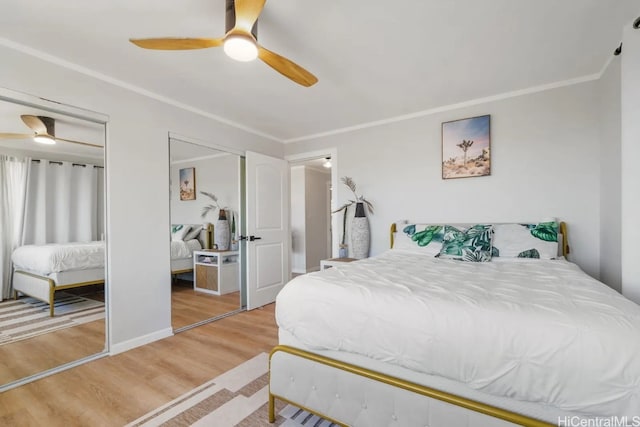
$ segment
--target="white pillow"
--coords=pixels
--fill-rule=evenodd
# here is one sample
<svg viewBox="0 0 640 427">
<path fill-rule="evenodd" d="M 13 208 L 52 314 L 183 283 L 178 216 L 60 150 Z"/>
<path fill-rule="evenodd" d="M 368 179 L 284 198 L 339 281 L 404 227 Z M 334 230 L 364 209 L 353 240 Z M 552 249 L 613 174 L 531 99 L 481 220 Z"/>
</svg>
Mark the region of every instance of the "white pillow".
<svg viewBox="0 0 640 427">
<path fill-rule="evenodd" d="M 177 224 L 172 226 L 171 231 L 171 237 L 172 241 L 180 241 L 184 240 L 185 235 L 190 231 L 191 226 L 182 224 Z"/>
<path fill-rule="evenodd" d="M 558 227 L 556 222 L 544 222 L 537 224 L 498 224 L 494 225 L 493 249 L 493 257 L 511 257 L 549 259 L 556 259 L 558 256 L 559 245 L 558 244 Z"/>
<path fill-rule="evenodd" d="M 184 236 L 184 240 L 186 241 L 195 239 L 199 239 L 198 238 L 202 229 L 202 226 L 190 226 L 190 229 L 188 233 Z"/>
<path fill-rule="evenodd" d="M 398 224 L 396 233 L 394 233 L 394 243 L 392 249 L 397 250 L 408 251 L 429 256 L 435 256 L 440 253 L 442 245 L 442 239 L 444 230 L 444 226 L 440 225 L 420 224 Z"/>
</svg>

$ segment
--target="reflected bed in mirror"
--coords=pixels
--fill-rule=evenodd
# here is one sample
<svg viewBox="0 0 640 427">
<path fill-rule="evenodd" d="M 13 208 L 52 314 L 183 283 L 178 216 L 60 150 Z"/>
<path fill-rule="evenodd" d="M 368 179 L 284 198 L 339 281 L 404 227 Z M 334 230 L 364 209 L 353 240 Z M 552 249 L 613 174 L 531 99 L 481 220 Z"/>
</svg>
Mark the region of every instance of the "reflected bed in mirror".
<svg viewBox="0 0 640 427">
<path fill-rule="evenodd" d="M 93 120 L 91 112 L 83 119 L 83 110 L 61 105 L 50 110 L 46 102 L 38 108 L 23 104 L 23 96 L 10 100 L 8 95 L 0 98 L 0 335 L 0 388 L 9 387 L 25 378 L 105 352 L 106 347 L 105 296 L 105 204 L 104 165 L 105 121 Z"/>
<path fill-rule="evenodd" d="M 170 219 L 172 294 L 172 327 L 178 332 L 241 310 L 240 274 L 241 260 L 236 239 L 240 231 L 241 156 L 205 146 L 170 138 L 169 142 L 170 158 Z"/>
</svg>

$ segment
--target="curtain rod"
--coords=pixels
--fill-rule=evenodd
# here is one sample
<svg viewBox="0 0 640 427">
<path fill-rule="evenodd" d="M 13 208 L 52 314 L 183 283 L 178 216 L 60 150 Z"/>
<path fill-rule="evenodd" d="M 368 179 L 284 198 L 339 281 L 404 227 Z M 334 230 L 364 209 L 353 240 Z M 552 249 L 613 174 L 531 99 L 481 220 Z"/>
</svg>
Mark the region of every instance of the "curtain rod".
<svg viewBox="0 0 640 427">
<path fill-rule="evenodd" d="M 62 165 L 63 163 L 64 162 L 58 161 L 54 161 L 48 160 L 49 164 L 55 164 Z M 72 166 L 86 167 L 88 165 L 84 164 L 76 163 L 72 163 Z M 39 159 L 32 159 L 31 161 L 34 162 L 39 163 L 42 161 Z M 95 165 L 91 165 L 95 168 L 104 168 L 103 166 Z"/>
</svg>

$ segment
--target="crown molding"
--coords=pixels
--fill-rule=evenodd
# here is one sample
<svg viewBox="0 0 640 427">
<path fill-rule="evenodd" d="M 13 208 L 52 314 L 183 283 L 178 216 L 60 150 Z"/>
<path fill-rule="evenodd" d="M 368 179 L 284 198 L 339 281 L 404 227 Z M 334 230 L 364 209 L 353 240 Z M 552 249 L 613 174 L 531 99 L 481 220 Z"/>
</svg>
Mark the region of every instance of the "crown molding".
<svg viewBox="0 0 640 427">
<path fill-rule="evenodd" d="M 591 81 L 598 80 L 612 59 L 609 59 L 605 66 L 599 73 L 533 87 L 504 93 L 448 105 L 425 110 L 417 112 L 375 121 L 362 123 L 357 125 L 346 127 L 324 132 L 289 139 L 282 141 L 286 144 L 301 142 L 355 131 L 389 124 L 413 119 L 472 106 L 536 93 Z"/>
</svg>

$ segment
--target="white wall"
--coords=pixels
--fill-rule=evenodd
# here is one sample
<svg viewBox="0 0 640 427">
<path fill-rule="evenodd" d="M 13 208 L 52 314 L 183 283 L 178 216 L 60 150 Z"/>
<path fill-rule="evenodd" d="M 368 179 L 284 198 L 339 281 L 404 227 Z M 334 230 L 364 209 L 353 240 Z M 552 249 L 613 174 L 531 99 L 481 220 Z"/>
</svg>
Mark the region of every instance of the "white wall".
<svg viewBox="0 0 640 427">
<path fill-rule="evenodd" d="M 640 251 L 638 247 L 640 240 L 640 227 L 637 223 L 640 219 L 640 169 L 639 165 L 640 157 L 640 30 L 635 30 L 630 25 L 624 28 L 621 79 L 621 109 L 622 139 L 621 153 L 622 159 L 621 166 L 622 188 L 621 192 L 622 214 L 621 224 L 622 234 L 622 291 L 625 296 L 640 304 Z"/>
<path fill-rule="evenodd" d="M 621 289 L 621 169 L 621 74 L 620 57 L 615 57 L 598 83 L 600 136 L 600 238 L 600 280 L 619 292 Z"/>
<path fill-rule="evenodd" d="M 301 274 L 306 273 L 306 248 L 305 244 L 306 222 L 305 209 L 306 211 L 305 190 L 305 166 L 295 166 L 291 168 L 290 177 L 291 182 L 290 187 L 291 198 L 290 202 L 291 210 L 291 225 L 292 247 L 291 253 L 292 255 L 292 272 Z"/>
<path fill-rule="evenodd" d="M 214 135 L 216 144 L 282 157 L 283 148 L 280 144 L 138 94 L 122 88 L 0 45 L 0 86 L 7 88 L 110 115 L 106 150 L 108 235 L 108 263 L 110 331 L 109 336 L 113 351 L 117 352 L 153 340 L 171 333 L 170 304 L 169 244 L 167 227 L 169 223 L 168 200 L 169 183 L 168 133 L 172 132 L 206 141 Z"/>
<path fill-rule="evenodd" d="M 598 109 L 596 103 L 596 82 L 588 82 L 536 93 L 492 102 L 389 124 L 287 145 L 285 151 L 287 155 L 314 151 L 329 147 L 337 147 L 339 160 L 337 175 L 354 177 L 359 192 L 375 205 L 375 215 L 370 216 L 372 235 L 372 255 L 379 254 L 389 246 L 389 224 L 400 219 L 420 221 L 481 222 L 538 220 L 552 216 L 568 222 L 572 259 L 591 275 L 599 276 L 599 227 L 600 223 Z M 491 114 L 492 175 L 487 177 L 447 180 L 441 180 L 441 122 L 484 114 Z M 338 185 L 339 206 L 349 198 L 348 188 Z"/>
<path fill-rule="evenodd" d="M 305 172 L 305 214 L 306 226 L 305 241 L 306 271 L 308 272 L 320 270 L 320 261 L 327 258 L 330 251 L 327 238 L 329 231 L 328 225 L 330 212 L 330 201 L 327 192 L 327 186 L 331 179 L 330 173 L 325 173 L 306 167 Z"/>
<path fill-rule="evenodd" d="M 171 169 L 171 224 L 189 224 L 214 223 L 218 216 L 218 211 L 203 218 L 200 216 L 205 205 L 213 204 L 212 200 L 200 193 L 202 191 L 213 193 L 218 199 L 218 204 L 222 207 L 227 207 L 237 215 L 239 211 L 239 156 L 232 154 L 222 154 L 215 157 L 192 161 L 183 161 L 172 164 Z M 196 200 L 180 201 L 179 182 L 179 169 L 195 167 Z M 231 217 L 227 216 L 230 222 Z"/>
</svg>

